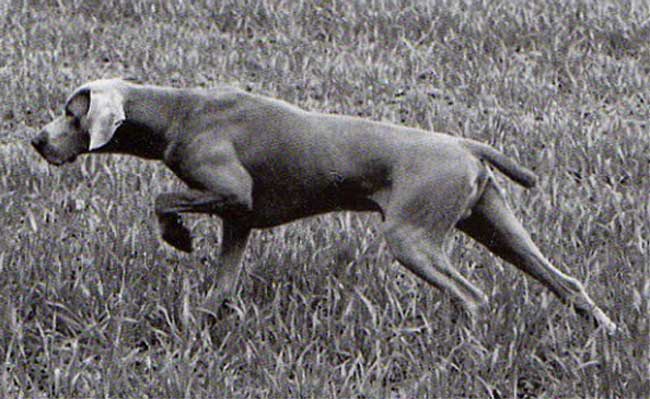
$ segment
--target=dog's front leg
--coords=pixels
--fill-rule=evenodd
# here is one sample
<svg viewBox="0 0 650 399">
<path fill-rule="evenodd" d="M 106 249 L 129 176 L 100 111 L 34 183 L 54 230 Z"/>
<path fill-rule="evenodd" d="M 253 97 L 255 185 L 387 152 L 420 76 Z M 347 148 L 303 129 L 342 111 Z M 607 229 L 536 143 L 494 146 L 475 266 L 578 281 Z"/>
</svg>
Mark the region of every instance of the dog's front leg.
<svg viewBox="0 0 650 399">
<path fill-rule="evenodd" d="M 221 261 L 216 273 L 216 275 L 209 275 L 203 285 L 208 288 L 204 298 L 198 309 L 205 313 L 213 316 L 218 319 L 221 317 L 224 306 L 237 292 L 237 287 L 243 267 L 243 257 L 251 230 L 252 229 L 224 218 L 222 228 L 221 253 Z"/>
<path fill-rule="evenodd" d="M 178 193 L 167 193 L 159 195 L 156 199 L 156 214 L 160 227 L 163 240 L 178 250 L 188 253 L 192 251 L 192 240 L 190 232 L 182 223 L 182 220 L 178 212 L 175 212 L 166 206 L 174 200 L 174 196 Z"/>
<path fill-rule="evenodd" d="M 186 191 L 160 194 L 155 200 L 155 210 L 161 229 L 163 239 L 172 246 L 184 252 L 191 252 L 192 248 L 190 231 L 183 225 L 179 214 L 184 212 L 195 213 L 206 213 L 220 216 L 224 220 L 234 220 L 242 222 L 252 213 L 252 178 L 238 159 L 233 146 L 228 142 L 213 142 L 213 136 L 207 135 L 201 139 L 195 138 L 195 142 L 202 145 L 196 147 L 179 145 L 184 151 L 171 151 L 165 162 L 190 188 Z"/>
<path fill-rule="evenodd" d="M 249 210 L 247 205 L 239 203 L 233 196 L 221 195 L 209 192 L 198 190 L 189 190 L 184 192 L 163 193 L 156 198 L 155 205 L 155 210 L 161 230 L 163 240 L 179 250 L 186 252 L 192 252 L 192 241 L 190 232 L 183 224 L 180 215 L 181 212 L 203 213 L 233 216 L 242 216 Z"/>
<path fill-rule="evenodd" d="M 228 220 L 223 220 L 222 231 L 221 254 L 221 263 L 215 280 L 212 289 L 216 290 L 218 300 L 230 297 L 235 293 L 236 287 L 241 273 L 243 256 L 251 229 L 247 227 Z"/>
</svg>

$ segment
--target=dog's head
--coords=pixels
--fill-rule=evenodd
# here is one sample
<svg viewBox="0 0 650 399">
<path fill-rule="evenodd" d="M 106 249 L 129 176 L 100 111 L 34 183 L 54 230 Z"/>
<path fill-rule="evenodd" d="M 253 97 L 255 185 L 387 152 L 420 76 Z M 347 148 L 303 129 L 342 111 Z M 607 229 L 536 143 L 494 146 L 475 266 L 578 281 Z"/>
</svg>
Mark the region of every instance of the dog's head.
<svg viewBox="0 0 650 399">
<path fill-rule="evenodd" d="M 99 149 L 104 146 L 110 141 L 118 127 L 125 121 L 124 100 L 126 82 L 116 79 L 95 81 L 82 86 L 71 95 L 66 102 L 63 114 L 45 126 L 41 132 L 31 142 L 40 155 L 53 164 L 58 165 L 74 161 L 79 154 Z"/>
</svg>

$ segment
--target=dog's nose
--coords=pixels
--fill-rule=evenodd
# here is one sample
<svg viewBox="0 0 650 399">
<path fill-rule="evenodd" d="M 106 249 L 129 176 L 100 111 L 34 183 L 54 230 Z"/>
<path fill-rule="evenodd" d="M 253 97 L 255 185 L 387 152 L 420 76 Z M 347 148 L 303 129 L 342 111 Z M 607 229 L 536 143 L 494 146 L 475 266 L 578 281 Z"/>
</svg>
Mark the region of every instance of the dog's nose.
<svg viewBox="0 0 650 399">
<path fill-rule="evenodd" d="M 44 146 L 46 142 L 46 136 L 44 132 L 42 132 L 31 140 L 31 143 L 34 148 L 40 152 L 40 151 Z"/>
</svg>

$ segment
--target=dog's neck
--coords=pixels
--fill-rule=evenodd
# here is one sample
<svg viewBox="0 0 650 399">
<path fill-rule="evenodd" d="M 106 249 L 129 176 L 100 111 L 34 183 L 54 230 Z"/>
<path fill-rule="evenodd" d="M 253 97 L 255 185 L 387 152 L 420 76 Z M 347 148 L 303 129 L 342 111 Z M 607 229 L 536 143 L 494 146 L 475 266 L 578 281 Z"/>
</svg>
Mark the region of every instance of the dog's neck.
<svg viewBox="0 0 650 399">
<path fill-rule="evenodd" d="M 191 111 L 187 106 L 188 102 L 180 98 L 185 95 L 182 90 L 149 86 L 138 86 L 132 85 L 125 89 L 124 108 L 126 119 L 118 129 L 110 143 L 102 149 L 102 152 L 123 153 L 137 156 L 148 159 L 163 159 L 165 152 L 170 145 L 175 140 L 179 130 L 173 125 L 184 119 L 186 114 Z"/>
</svg>

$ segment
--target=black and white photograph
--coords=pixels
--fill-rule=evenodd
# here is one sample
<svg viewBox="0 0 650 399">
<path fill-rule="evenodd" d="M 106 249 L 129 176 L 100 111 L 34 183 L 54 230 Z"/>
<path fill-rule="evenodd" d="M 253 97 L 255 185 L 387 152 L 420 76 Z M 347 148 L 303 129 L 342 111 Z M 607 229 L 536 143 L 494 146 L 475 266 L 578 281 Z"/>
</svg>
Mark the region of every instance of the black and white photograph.
<svg viewBox="0 0 650 399">
<path fill-rule="evenodd" d="M 643 0 L 0 0 L 0 357 L 0 397 L 10 399 L 162 398 L 341 399 L 435 399 L 650 398 L 650 3 Z"/>
</svg>

